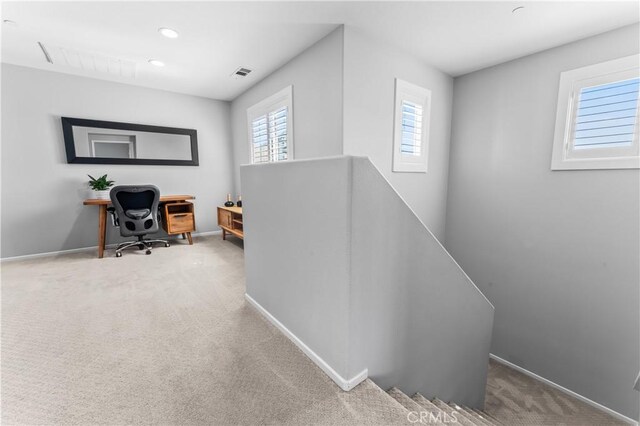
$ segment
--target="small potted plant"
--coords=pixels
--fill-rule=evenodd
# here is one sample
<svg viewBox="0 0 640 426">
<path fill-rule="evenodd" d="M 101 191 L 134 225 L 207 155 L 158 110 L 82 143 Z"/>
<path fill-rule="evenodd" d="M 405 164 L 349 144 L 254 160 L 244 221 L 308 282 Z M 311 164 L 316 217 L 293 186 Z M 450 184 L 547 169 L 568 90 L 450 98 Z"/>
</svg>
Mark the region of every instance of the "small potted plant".
<svg viewBox="0 0 640 426">
<path fill-rule="evenodd" d="M 109 195 L 110 193 L 110 187 L 113 185 L 114 181 L 108 180 L 106 174 L 96 179 L 90 175 L 87 175 L 90 179 L 88 183 L 90 187 L 93 191 L 93 198 L 97 199 L 106 200 L 110 199 Z"/>
</svg>

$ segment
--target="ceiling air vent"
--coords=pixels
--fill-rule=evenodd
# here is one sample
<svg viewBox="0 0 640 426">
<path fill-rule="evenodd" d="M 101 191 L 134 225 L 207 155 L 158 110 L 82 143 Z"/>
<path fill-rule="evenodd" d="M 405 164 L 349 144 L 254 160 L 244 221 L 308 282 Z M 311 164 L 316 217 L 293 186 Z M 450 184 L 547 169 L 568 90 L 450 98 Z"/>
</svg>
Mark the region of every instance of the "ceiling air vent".
<svg viewBox="0 0 640 426">
<path fill-rule="evenodd" d="M 234 76 L 246 77 L 252 70 L 246 68 L 240 67 L 233 73 L 233 77 Z"/>
<path fill-rule="evenodd" d="M 66 66 L 83 70 L 87 72 L 91 72 L 111 74 L 121 77 L 135 79 L 137 71 L 137 66 L 136 62 L 115 57 L 112 57 L 93 52 L 81 51 L 69 48 L 51 45 L 45 46 L 42 42 L 38 42 L 38 44 L 48 62 L 60 66 Z"/>
</svg>

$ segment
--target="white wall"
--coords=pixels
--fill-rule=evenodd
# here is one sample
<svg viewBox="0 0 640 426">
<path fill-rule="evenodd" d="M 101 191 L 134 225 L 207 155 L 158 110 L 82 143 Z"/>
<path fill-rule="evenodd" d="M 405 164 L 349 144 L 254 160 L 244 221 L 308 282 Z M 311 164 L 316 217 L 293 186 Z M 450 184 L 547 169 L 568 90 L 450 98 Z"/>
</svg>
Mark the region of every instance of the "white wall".
<svg viewBox="0 0 640 426">
<path fill-rule="evenodd" d="M 247 108 L 270 96 L 289 85 L 293 85 L 293 104 L 295 159 L 322 157 L 342 154 L 342 109 L 343 27 L 338 28 L 234 100 L 231 106 L 231 114 L 234 146 L 235 180 L 236 188 L 240 189 L 239 176 L 239 165 L 250 163 L 250 156 L 247 125 Z"/>
<path fill-rule="evenodd" d="M 430 399 L 435 397 L 480 409 L 484 404 L 487 373 L 494 309 L 442 246 L 400 199 L 396 191 L 367 158 L 353 158 L 352 179 L 350 274 L 350 366 L 363 364 L 376 384 L 385 389 L 396 386 L 408 395 L 418 392 Z"/>
<path fill-rule="evenodd" d="M 444 239 L 452 96 L 453 79 L 443 72 L 393 48 L 388 47 L 382 42 L 365 37 L 352 27 L 346 25 L 344 35 L 344 154 L 368 156 L 420 218 L 439 239 Z M 399 78 L 432 90 L 432 107 L 428 170 L 427 174 L 413 173 L 392 173 L 394 102 L 394 78 Z"/>
<path fill-rule="evenodd" d="M 445 245 L 496 307 L 492 352 L 497 355 L 634 419 L 638 419 L 639 397 L 633 386 L 640 367 L 640 228 L 640 174 L 638 170 L 605 170 L 551 171 L 550 166 L 560 72 L 636 53 L 639 49 L 639 28 L 637 24 L 463 76 L 455 80 L 451 159 Z"/>
<path fill-rule="evenodd" d="M 245 166 L 241 169 L 245 198 L 243 202 L 243 223 L 245 234 L 246 293 L 272 315 L 345 379 L 351 379 L 348 366 L 349 275 L 350 253 L 351 159 L 346 157 L 319 160 L 305 160 Z"/>
<path fill-rule="evenodd" d="M 246 112 L 247 108 L 289 85 L 293 85 L 294 135 L 296 160 L 345 154 L 368 156 L 384 174 L 425 224 L 442 240 L 444 235 L 453 78 L 446 74 L 396 49 L 362 35 L 351 26 L 339 28 L 246 92 L 232 102 L 232 122 L 236 171 L 236 187 L 239 188 L 239 165 L 250 163 Z M 429 161 L 428 174 L 404 173 L 392 173 L 394 82 L 396 76 L 433 90 Z"/>
<path fill-rule="evenodd" d="M 229 103 L 150 89 L 2 64 L 2 234 L 1 239 L 2 257 L 7 257 L 92 246 L 97 245 L 97 208 L 81 204 L 86 195 L 87 173 L 94 176 L 106 173 L 119 184 L 155 183 L 164 194 L 192 194 L 196 196 L 196 225 L 199 232 L 216 230 L 215 206 L 225 199 L 226 193 L 233 191 Z M 60 120 L 61 116 L 197 129 L 200 167 L 67 164 Z M 117 231 L 109 228 L 108 242 L 118 240 Z"/>
<path fill-rule="evenodd" d="M 408 393 L 419 391 L 429 397 L 436 396 L 475 407 L 483 405 L 494 309 L 434 237 L 423 225 L 367 158 L 341 157 L 242 166 L 241 173 L 246 199 L 243 210 L 247 294 L 274 317 L 341 376 L 339 383 L 356 378 L 366 369 L 373 380 L 383 388 L 396 386 Z"/>
</svg>

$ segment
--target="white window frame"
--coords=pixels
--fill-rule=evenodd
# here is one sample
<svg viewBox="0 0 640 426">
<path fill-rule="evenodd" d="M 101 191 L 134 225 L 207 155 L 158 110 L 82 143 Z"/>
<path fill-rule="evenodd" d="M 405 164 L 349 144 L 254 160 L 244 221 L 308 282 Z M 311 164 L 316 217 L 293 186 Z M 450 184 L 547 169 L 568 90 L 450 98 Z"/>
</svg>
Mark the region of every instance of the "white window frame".
<svg viewBox="0 0 640 426">
<path fill-rule="evenodd" d="M 393 161 L 392 172 L 401 172 L 426 173 L 428 169 L 429 135 L 430 131 L 431 99 L 431 91 L 427 89 L 397 78 L 395 80 L 395 99 L 393 153 Z M 420 155 L 409 155 L 403 154 L 401 150 L 402 138 L 402 104 L 404 100 L 422 106 L 423 114 Z"/>
<path fill-rule="evenodd" d="M 573 138 L 576 110 L 579 99 L 580 90 L 585 87 L 605 84 L 638 77 L 640 69 L 639 63 L 640 55 L 633 55 L 614 60 L 563 72 L 560 77 L 553 148 L 552 155 L 551 170 L 619 169 L 633 169 L 640 168 L 640 151 L 638 133 L 640 125 L 640 100 L 636 112 L 636 124 L 632 147 L 583 149 L 573 150 Z"/>
<path fill-rule="evenodd" d="M 247 118 L 248 138 L 251 164 L 254 164 L 253 151 L 253 140 L 252 123 L 256 118 L 270 113 L 282 107 L 287 107 L 287 160 L 282 161 L 294 160 L 293 116 L 292 86 L 290 85 L 247 109 Z M 267 163 L 258 163 L 262 165 Z"/>
</svg>

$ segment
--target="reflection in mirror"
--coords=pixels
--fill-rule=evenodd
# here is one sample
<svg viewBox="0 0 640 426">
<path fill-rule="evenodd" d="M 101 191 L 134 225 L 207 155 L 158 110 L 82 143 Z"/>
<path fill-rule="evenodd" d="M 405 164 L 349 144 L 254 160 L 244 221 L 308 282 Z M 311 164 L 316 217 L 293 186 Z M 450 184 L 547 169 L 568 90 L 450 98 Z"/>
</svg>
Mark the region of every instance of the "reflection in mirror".
<svg viewBox="0 0 640 426">
<path fill-rule="evenodd" d="M 152 126 L 136 124 L 77 119 L 62 117 L 68 163 L 134 164 L 198 165 L 197 144 L 196 130 Z"/>
<path fill-rule="evenodd" d="M 115 130 L 74 126 L 73 133 L 76 155 L 80 157 L 107 158 L 128 158 L 178 160 L 191 160 L 191 143 L 189 135 L 183 135 L 133 131 Z"/>
</svg>

